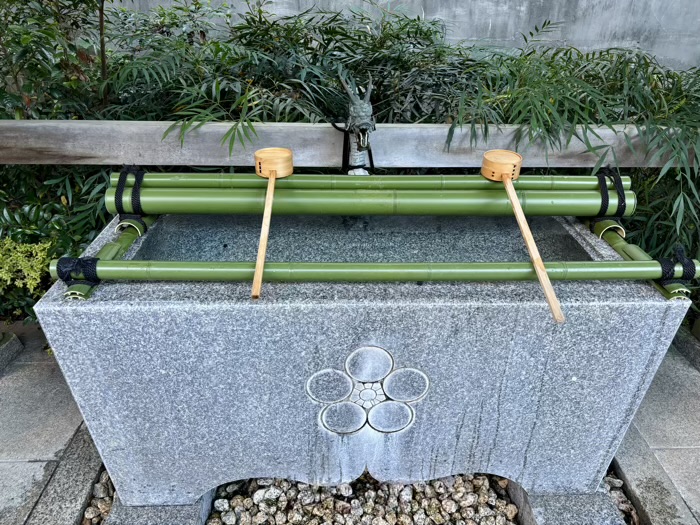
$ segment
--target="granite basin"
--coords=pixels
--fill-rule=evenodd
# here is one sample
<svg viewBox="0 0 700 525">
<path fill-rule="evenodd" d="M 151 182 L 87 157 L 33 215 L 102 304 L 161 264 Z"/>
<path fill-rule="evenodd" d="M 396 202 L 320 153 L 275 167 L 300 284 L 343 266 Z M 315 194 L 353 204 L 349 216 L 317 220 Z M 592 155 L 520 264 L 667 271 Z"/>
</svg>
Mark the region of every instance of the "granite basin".
<svg viewBox="0 0 700 525">
<path fill-rule="evenodd" d="M 594 494 L 690 303 L 686 300 L 667 301 L 647 282 L 554 282 L 568 321 L 565 325 L 554 324 L 537 282 L 465 283 L 265 283 L 261 300 L 250 300 L 250 283 L 104 282 L 87 302 L 73 302 L 63 299 L 64 283 L 55 284 L 35 309 L 124 506 L 189 505 L 218 485 L 247 477 L 281 477 L 327 486 L 352 481 L 366 471 L 381 481 L 412 482 L 468 472 L 487 472 L 513 479 L 532 495 Z M 273 217 L 268 261 L 407 262 L 528 261 L 528 256 L 513 218 L 381 217 Z M 148 260 L 255 261 L 261 217 L 165 216 L 135 245 L 126 258 Z M 530 223 L 545 261 L 618 260 L 616 253 L 573 219 L 535 218 Z M 112 223 L 86 250 L 90 256 L 114 236 Z"/>
</svg>

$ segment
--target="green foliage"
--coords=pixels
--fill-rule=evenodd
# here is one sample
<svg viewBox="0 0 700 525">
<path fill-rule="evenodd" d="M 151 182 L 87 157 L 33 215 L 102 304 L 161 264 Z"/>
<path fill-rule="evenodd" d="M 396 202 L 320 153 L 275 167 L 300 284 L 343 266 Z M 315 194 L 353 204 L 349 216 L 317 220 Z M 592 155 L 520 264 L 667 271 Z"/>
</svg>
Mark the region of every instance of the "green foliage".
<svg viewBox="0 0 700 525">
<path fill-rule="evenodd" d="M 250 4 L 247 12 L 235 16 L 226 7 L 216 8 L 195 1 L 141 15 L 124 9 L 112 11 L 111 26 L 130 29 L 112 37 L 120 49 L 111 58 L 119 66 L 106 88 L 122 97 L 104 110 L 105 118 L 165 118 L 178 120 L 168 132 L 177 131 L 183 141 L 187 133 L 210 121 L 229 121 L 234 124 L 223 139 L 230 149 L 249 140 L 255 132 L 254 123 L 268 121 L 319 122 L 346 118 L 347 100 L 338 78 L 345 75 L 362 85 L 373 79 L 372 101 L 378 123 L 452 123 L 447 145 L 457 127 L 470 126 L 473 139 L 487 139 L 491 126 L 518 124 L 520 142 L 537 142 L 552 150 L 564 148 L 576 136 L 600 156 L 596 168 L 616 161 L 616 152 L 608 145 L 593 146 L 597 126 L 629 125 L 624 135 L 632 148 L 652 151 L 651 159 L 664 158 L 668 163 L 658 173 L 659 180 L 671 175 L 682 188 L 669 208 L 676 235 L 685 223 L 700 226 L 696 209 L 700 207 L 699 183 L 700 147 L 700 70 L 675 71 L 659 64 L 655 58 L 639 50 L 615 49 L 584 53 L 574 48 L 554 46 L 542 40 L 542 34 L 556 30 L 558 25 L 548 21 L 525 36 L 522 48 L 506 52 L 483 47 L 446 43 L 443 23 L 389 11 L 368 1 L 366 11 L 355 10 L 347 14 L 314 10 L 288 17 L 274 17 L 265 11 L 265 4 Z"/>
<path fill-rule="evenodd" d="M 34 301 L 41 295 L 40 286 L 46 275 L 50 258 L 51 242 L 44 242 L 33 244 L 18 243 L 9 238 L 0 238 L 0 294 L 3 298 L 0 308 L 0 317 L 18 316 L 24 314 L 29 314 Z"/>
<path fill-rule="evenodd" d="M 70 0 L 57 0 L 50 2 L 10 0 L 4 0 L 0 5 L 0 18 L 3 22 L 3 28 L 0 32 L 0 88 L 0 118 L 86 118 L 91 114 L 93 105 L 91 83 L 97 78 L 94 61 L 95 35 L 94 11 L 97 5 L 96 1 Z"/>
<path fill-rule="evenodd" d="M 46 271 L 48 260 L 65 255 L 78 255 L 107 222 L 107 214 L 104 208 L 103 195 L 108 183 L 108 174 L 106 170 L 95 172 L 95 168 L 82 168 L 71 166 L 0 166 L 0 240 L 8 242 L 10 246 L 48 246 L 46 260 L 38 261 Z M 0 286 L 0 317 L 33 316 L 31 308 L 41 292 L 13 279 Z M 4 263 L 0 256 L 0 264 L 4 273 Z M 48 280 L 42 280 L 42 286 L 48 284 Z"/>
<path fill-rule="evenodd" d="M 700 259 L 700 231 L 697 220 L 697 209 L 690 209 L 683 216 L 682 223 L 678 221 L 680 215 L 675 212 L 673 202 L 688 202 L 689 198 L 681 176 L 658 178 L 658 170 L 636 170 L 633 175 L 634 181 L 633 189 L 637 192 L 638 203 L 637 210 L 634 216 L 626 220 L 626 225 L 629 230 L 628 239 L 643 246 L 648 253 L 654 257 L 663 257 L 673 253 L 676 246 L 680 245 L 685 248 L 689 256 Z"/>
<path fill-rule="evenodd" d="M 659 170 L 645 170 L 633 171 L 633 189 L 637 192 L 638 203 L 637 210 L 634 216 L 625 220 L 625 225 L 628 230 L 627 239 L 641 246 L 654 258 L 673 256 L 677 247 L 683 247 L 690 258 L 700 259 L 700 228 L 697 218 L 698 209 L 694 208 L 689 195 L 693 190 L 689 192 L 683 176 L 678 173 L 673 177 L 667 176 L 659 179 Z M 695 283 L 691 288 L 693 293 L 695 316 L 700 312 L 700 287 Z M 676 204 L 680 202 L 685 202 L 691 207 L 682 215 L 676 212 Z"/>
<path fill-rule="evenodd" d="M 634 176 L 641 206 L 632 224 L 634 239 L 654 255 L 669 255 L 677 241 L 699 250 L 700 70 L 675 71 L 659 64 L 655 58 L 639 50 L 610 49 L 588 53 L 547 43 L 542 36 L 559 28 L 548 20 L 523 37 L 523 46 L 507 52 L 485 47 L 447 43 L 443 22 L 390 11 L 371 1 L 363 9 L 338 13 L 315 9 L 286 18 L 267 14 L 264 2 L 251 3 L 242 15 L 200 0 L 176 0 L 172 7 L 157 7 L 146 14 L 120 6 L 106 10 L 107 64 L 99 64 L 98 1 L 58 0 L 50 2 L 6 0 L 0 7 L 7 28 L 0 39 L 0 118 L 74 118 L 178 121 L 167 131 L 185 140 L 188 132 L 210 121 L 227 121 L 233 124 L 222 140 L 231 150 L 254 136 L 256 121 L 313 122 L 345 120 L 348 101 L 339 80 L 342 75 L 361 86 L 373 79 L 372 103 L 378 123 L 452 123 L 446 145 L 458 127 L 469 126 L 474 140 L 486 140 L 494 125 L 519 124 L 519 139 L 559 150 L 577 136 L 599 155 L 598 167 L 616 161 L 616 152 L 606 145 L 594 146 L 595 127 L 626 124 L 628 144 L 666 162 L 662 170 L 649 170 Z M 100 197 L 106 183 L 106 173 L 83 168 L 22 168 L 0 166 L 0 235 L 25 244 L 50 239 L 53 254 L 77 254 L 106 221 Z"/>
</svg>

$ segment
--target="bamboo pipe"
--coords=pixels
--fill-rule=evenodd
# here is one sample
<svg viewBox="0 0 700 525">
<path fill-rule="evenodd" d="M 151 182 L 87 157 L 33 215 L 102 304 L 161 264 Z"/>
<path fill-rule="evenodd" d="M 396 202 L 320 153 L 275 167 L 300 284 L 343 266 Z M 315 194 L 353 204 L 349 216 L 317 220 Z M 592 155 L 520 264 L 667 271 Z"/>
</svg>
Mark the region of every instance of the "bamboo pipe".
<svg viewBox="0 0 700 525">
<path fill-rule="evenodd" d="M 552 314 L 556 322 L 560 324 L 566 322 L 560 303 L 552 286 L 542 259 L 513 185 L 513 180 L 518 179 L 522 162 L 522 156 L 514 152 L 503 150 L 492 150 L 484 153 L 481 172 L 483 176 L 490 180 L 502 182 L 513 208 L 514 214 L 521 232 L 534 268 Z"/>
<path fill-rule="evenodd" d="M 438 281 L 475 282 L 492 281 L 528 281 L 537 280 L 537 276 L 530 262 L 455 263 L 301 263 L 297 262 L 269 263 L 265 264 L 265 279 L 271 282 L 387 282 Z M 97 274 L 100 279 L 107 280 L 170 281 L 252 281 L 255 265 L 251 262 L 130 261 L 112 260 L 99 260 L 97 264 Z M 653 261 L 592 261 L 568 262 L 547 262 L 547 272 L 550 279 L 571 281 L 586 280 L 647 280 L 660 278 L 662 274 L 660 263 Z M 57 280 L 56 266 L 57 260 L 50 262 L 50 275 Z M 674 270 L 676 278 L 683 274 L 682 265 L 676 264 Z M 72 276 L 78 279 L 83 278 L 82 274 Z M 694 261 L 699 270 L 700 262 Z M 699 271 L 694 278 L 700 277 Z"/>
<path fill-rule="evenodd" d="M 445 191 L 393 190 L 286 190 L 279 189 L 276 193 L 272 210 L 275 214 L 288 215 L 441 215 L 464 216 L 512 216 L 512 207 L 508 196 L 503 192 L 488 190 Z M 155 189 L 143 188 L 141 192 L 141 206 L 146 214 L 259 214 L 264 210 L 265 191 L 257 189 Z M 525 213 L 532 216 L 597 216 L 601 206 L 601 194 L 597 191 L 564 191 L 524 190 L 517 193 Z M 625 216 L 633 215 L 636 205 L 636 197 L 633 191 L 625 192 L 627 207 Z M 108 188 L 105 195 L 106 207 L 110 213 L 116 213 L 114 188 Z M 131 212 L 131 188 L 126 188 L 123 194 L 122 202 L 127 213 Z M 616 192 L 609 192 L 610 204 L 608 213 L 612 215 L 616 212 L 618 200 Z"/>
<path fill-rule="evenodd" d="M 262 178 L 267 178 L 267 186 L 261 231 L 258 247 L 258 251 L 251 294 L 252 299 L 258 299 L 261 292 L 263 274 L 274 198 L 276 179 L 290 176 L 293 172 L 293 155 L 291 150 L 283 148 L 265 148 L 255 152 L 255 162 L 256 174 Z"/>
<path fill-rule="evenodd" d="M 624 238 L 624 230 L 616 221 L 601 221 L 596 224 L 594 231 L 599 237 L 603 239 L 624 259 L 630 261 L 650 261 L 655 260 L 638 245 L 627 243 Z M 691 292 L 683 283 L 674 283 L 662 284 L 652 281 L 652 283 L 662 295 L 668 299 L 678 299 L 687 298 Z"/>
<path fill-rule="evenodd" d="M 120 232 L 117 238 L 113 241 L 107 243 L 94 255 L 101 260 L 110 260 L 121 259 L 128 251 L 133 244 L 142 234 L 140 228 L 131 224 L 126 224 Z M 64 294 L 65 299 L 78 300 L 85 300 L 89 298 L 96 287 L 88 284 L 81 283 L 70 285 Z M 158 217 L 151 216 L 145 216 L 141 218 L 149 229 L 154 224 Z"/>
<path fill-rule="evenodd" d="M 401 189 L 410 190 L 489 190 L 498 188 L 479 175 L 418 175 L 360 176 L 309 174 L 296 174 L 293 178 L 282 181 L 278 180 L 276 185 L 277 189 L 321 189 L 344 190 L 364 189 L 387 190 Z M 267 184 L 257 176 L 252 174 L 208 173 L 146 173 L 141 188 L 204 188 L 219 189 L 242 188 L 264 188 Z M 599 191 L 598 179 L 593 176 L 565 176 L 523 175 L 513 184 L 517 190 Z M 110 178 L 110 186 L 116 187 L 120 173 L 111 173 Z M 624 190 L 629 190 L 631 186 L 631 177 L 622 177 Z M 126 187 L 132 187 L 134 183 L 134 176 L 130 174 L 126 180 Z M 607 188 L 614 190 L 612 182 L 606 180 Z"/>
</svg>

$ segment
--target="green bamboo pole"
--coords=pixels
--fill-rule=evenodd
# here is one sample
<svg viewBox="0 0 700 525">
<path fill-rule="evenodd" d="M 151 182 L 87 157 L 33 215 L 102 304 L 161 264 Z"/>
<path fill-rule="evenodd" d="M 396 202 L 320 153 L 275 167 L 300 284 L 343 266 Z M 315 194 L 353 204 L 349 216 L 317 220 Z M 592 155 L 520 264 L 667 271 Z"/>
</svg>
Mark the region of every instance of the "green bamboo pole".
<svg viewBox="0 0 700 525">
<path fill-rule="evenodd" d="M 266 263 L 265 268 L 265 281 L 270 282 L 384 282 L 410 281 L 520 281 L 538 279 L 530 262 L 454 263 L 291 263 Z M 97 274 L 100 279 L 111 280 L 180 281 L 252 281 L 255 264 L 251 262 L 191 262 L 169 261 L 106 261 L 97 262 Z M 584 261 L 580 262 L 547 262 L 547 273 L 552 280 L 638 280 L 657 279 L 661 277 L 661 265 L 655 261 Z M 57 279 L 55 260 L 49 265 L 52 277 Z M 674 269 L 677 276 L 681 276 L 684 268 L 678 263 Z M 700 261 L 695 263 L 700 269 Z M 77 279 L 83 276 L 73 275 Z"/>
<path fill-rule="evenodd" d="M 488 190 L 501 188 L 479 175 L 414 175 L 368 176 L 305 174 L 297 174 L 292 177 L 277 182 L 277 189 L 317 189 L 348 190 L 363 189 L 386 190 L 400 189 L 411 190 Z M 206 173 L 146 173 L 142 183 L 142 188 L 205 188 L 216 189 L 249 188 L 253 189 L 265 187 L 265 182 L 254 174 Z M 563 176 L 523 175 L 513 183 L 516 189 L 527 190 L 553 190 L 582 191 L 599 189 L 598 180 L 595 176 Z M 113 172 L 110 176 L 110 186 L 116 187 L 120 174 Z M 631 187 L 631 177 L 622 177 L 624 189 L 628 191 Z M 132 187 L 135 179 L 133 175 L 128 175 L 125 187 Z M 612 182 L 607 181 L 608 189 L 614 189 Z"/>
<path fill-rule="evenodd" d="M 628 243 L 620 233 L 624 231 L 621 226 L 615 221 L 600 221 L 594 227 L 594 232 L 603 239 L 624 259 L 628 261 L 653 261 L 654 259 L 641 248 L 637 245 Z M 652 280 L 652 284 L 668 299 L 674 299 L 687 298 L 691 293 L 689 289 L 681 283 L 671 283 L 663 285 Z"/>
<path fill-rule="evenodd" d="M 124 224 L 120 223 L 118 227 L 122 226 L 119 236 L 113 241 L 107 242 L 94 256 L 101 260 L 110 260 L 121 259 L 133 244 L 143 233 L 141 230 L 141 225 L 135 226 L 129 223 Z M 75 284 L 68 287 L 64 295 L 67 299 L 80 300 L 85 300 L 89 298 L 96 287 L 88 284 Z M 155 223 L 157 217 L 149 216 L 142 217 L 142 219 L 148 228 Z"/>
<path fill-rule="evenodd" d="M 276 193 L 272 212 L 277 215 L 430 215 L 475 216 L 513 216 L 512 207 L 505 191 L 483 190 L 450 191 L 386 190 L 280 190 Z M 156 189 L 142 188 L 140 200 L 144 213 L 152 214 L 261 214 L 264 207 L 265 189 Z M 601 194 L 597 191 L 562 191 L 527 190 L 517 192 L 524 211 L 529 216 L 597 216 L 601 206 Z M 108 188 L 105 195 L 107 211 L 116 213 L 114 188 Z M 626 216 L 633 214 L 636 206 L 636 195 L 628 190 L 625 194 L 627 203 Z M 123 194 L 122 202 L 125 210 L 131 212 L 131 188 L 127 188 Z M 609 214 L 616 212 L 618 199 L 615 192 L 609 192 L 610 201 Z"/>
</svg>

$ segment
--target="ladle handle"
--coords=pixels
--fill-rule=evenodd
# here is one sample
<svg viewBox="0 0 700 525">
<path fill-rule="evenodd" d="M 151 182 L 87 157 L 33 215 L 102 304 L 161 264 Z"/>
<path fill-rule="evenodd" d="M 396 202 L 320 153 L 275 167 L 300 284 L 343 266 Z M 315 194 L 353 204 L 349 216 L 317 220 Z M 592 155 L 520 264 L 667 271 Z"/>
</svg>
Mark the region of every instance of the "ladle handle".
<svg viewBox="0 0 700 525">
<path fill-rule="evenodd" d="M 565 318 L 559 301 L 554 290 L 539 252 L 516 193 L 511 176 L 505 175 L 502 180 L 514 211 L 515 216 L 522 234 L 534 268 L 555 321 L 560 324 L 565 323 Z"/>
<path fill-rule="evenodd" d="M 276 175 L 276 171 L 272 170 L 269 175 L 260 238 L 251 295 L 252 299 L 258 299 L 260 295 L 261 291 L 263 274 L 266 257 L 266 252 L 268 241 L 275 187 Z"/>
</svg>

